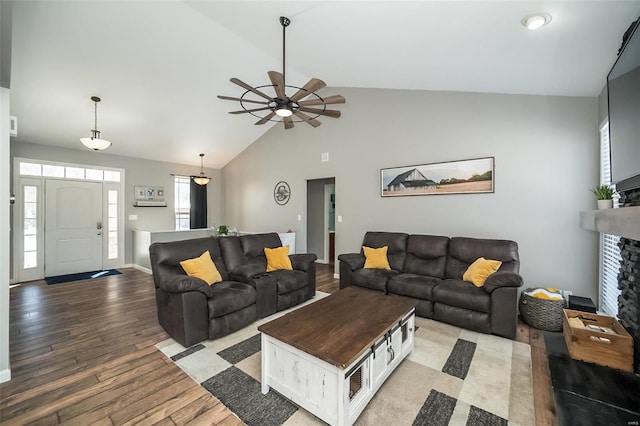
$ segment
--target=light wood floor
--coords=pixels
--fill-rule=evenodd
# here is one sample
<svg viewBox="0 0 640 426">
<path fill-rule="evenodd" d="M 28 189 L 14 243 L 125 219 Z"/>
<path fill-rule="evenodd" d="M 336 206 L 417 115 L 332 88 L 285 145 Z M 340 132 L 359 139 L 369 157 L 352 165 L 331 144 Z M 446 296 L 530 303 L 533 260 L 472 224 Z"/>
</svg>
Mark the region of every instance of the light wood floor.
<svg viewBox="0 0 640 426">
<path fill-rule="evenodd" d="M 10 348 L 12 380 L 0 385 L 0 424 L 5 425 L 22 424 L 45 425 L 62 424 L 79 425 L 146 424 L 169 425 L 197 424 L 206 425 L 241 425 L 239 419 L 153 346 L 169 337 L 157 323 L 153 282 L 151 276 L 134 269 L 123 269 L 123 274 L 86 281 L 48 286 L 43 281 L 27 282 L 10 290 Z M 516 340 L 531 343 L 536 411 L 536 423 L 540 425 L 557 424 L 542 334 L 521 323 Z M 333 266 L 318 264 L 317 290 L 331 293 L 339 290 L 338 281 L 333 278 Z"/>
</svg>

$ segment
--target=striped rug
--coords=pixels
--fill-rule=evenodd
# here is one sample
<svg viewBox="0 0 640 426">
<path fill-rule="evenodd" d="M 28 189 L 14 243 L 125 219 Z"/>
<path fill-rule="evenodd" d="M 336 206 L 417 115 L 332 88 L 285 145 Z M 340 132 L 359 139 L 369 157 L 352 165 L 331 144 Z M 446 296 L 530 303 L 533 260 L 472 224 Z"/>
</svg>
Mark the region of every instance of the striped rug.
<svg viewBox="0 0 640 426">
<path fill-rule="evenodd" d="M 416 317 L 415 349 L 389 377 L 358 419 L 355 425 L 535 425 L 533 398 L 530 349 L 529 345 L 495 336 L 477 333 L 427 319 Z M 260 337 L 256 327 L 285 313 L 286 311 L 259 321 L 231 335 L 185 348 L 170 339 L 155 346 L 169 357 L 190 376 L 215 396 L 248 425 L 273 426 L 322 425 L 323 422 L 272 390 L 265 396 L 260 391 Z"/>
</svg>

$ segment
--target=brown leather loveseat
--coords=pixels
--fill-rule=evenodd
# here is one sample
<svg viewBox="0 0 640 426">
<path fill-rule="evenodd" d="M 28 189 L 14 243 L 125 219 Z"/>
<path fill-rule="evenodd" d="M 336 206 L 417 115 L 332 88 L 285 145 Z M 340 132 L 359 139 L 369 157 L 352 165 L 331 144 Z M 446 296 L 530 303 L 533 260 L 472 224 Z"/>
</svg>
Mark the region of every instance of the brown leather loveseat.
<svg viewBox="0 0 640 426">
<path fill-rule="evenodd" d="M 157 310 L 159 323 L 171 337 L 184 346 L 188 347 L 205 340 L 218 338 L 240 329 L 261 318 L 306 301 L 315 295 L 315 254 L 289 254 L 293 270 L 278 270 L 266 273 L 266 259 L 263 248 L 275 248 L 283 246 L 277 233 L 223 237 L 211 237 L 152 244 L 149 249 L 152 270 L 156 293 Z M 188 276 L 180 265 L 181 261 L 198 257 L 208 250 L 223 280 L 210 286 L 200 278 Z"/>
<path fill-rule="evenodd" d="M 339 255 L 340 267 L 340 287 L 355 286 L 407 297 L 417 301 L 416 314 L 422 316 L 480 332 L 494 334 L 512 339 L 515 337 L 517 321 L 517 288 L 523 285 L 523 280 L 519 273 L 519 262 L 518 245 L 515 241 L 422 235 L 413 235 L 391 232 L 367 232 L 361 245 L 373 248 L 388 247 L 387 254 L 390 270 L 364 268 L 365 260 L 364 252 Z M 481 288 L 463 280 L 464 271 L 479 257 L 502 261 L 498 271 L 489 276 Z"/>
</svg>

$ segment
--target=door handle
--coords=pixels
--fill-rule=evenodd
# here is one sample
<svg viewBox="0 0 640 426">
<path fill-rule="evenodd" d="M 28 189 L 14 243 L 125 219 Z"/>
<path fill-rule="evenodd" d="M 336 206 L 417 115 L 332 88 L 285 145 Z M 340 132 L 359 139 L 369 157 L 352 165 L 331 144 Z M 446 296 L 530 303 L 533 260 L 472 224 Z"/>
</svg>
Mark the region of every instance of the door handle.
<svg viewBox="0 0 640 426">
<path fill-rule="evenodd" d="M 100 230 L 102 229 L 102 221 L 98 221 L 97 224 L 97 229 Z"/>
</svg>

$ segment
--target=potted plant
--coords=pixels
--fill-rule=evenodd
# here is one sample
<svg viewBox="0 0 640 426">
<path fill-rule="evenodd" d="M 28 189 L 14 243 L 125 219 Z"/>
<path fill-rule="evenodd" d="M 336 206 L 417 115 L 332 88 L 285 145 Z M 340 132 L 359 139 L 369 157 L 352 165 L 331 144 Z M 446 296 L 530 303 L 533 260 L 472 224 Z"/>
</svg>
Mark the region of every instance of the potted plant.
<svg viewBox="0 0 640 426">
<path fill-rule="evenodd" d="M 608 209 L 613 207 L 613 197 L 615 192 L 612 188 L 604 184 L 590 190 L 596 195 L 598 205 L 598 209 Z"/>
<path fill-rule="evenodd" d="M 225 225 L 220 225 L 218 228 L 217 232 L 219 236 L 226 236 L 228 233 L 228 227 Z"/>
</svg>

